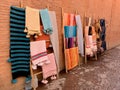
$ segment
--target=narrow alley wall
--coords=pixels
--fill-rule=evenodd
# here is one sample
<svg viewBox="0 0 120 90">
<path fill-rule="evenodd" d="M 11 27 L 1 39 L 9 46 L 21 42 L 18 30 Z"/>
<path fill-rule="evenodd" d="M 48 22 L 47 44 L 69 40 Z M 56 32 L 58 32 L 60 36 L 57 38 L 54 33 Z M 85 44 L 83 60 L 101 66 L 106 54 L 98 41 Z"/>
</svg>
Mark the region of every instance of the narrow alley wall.
<svg viewBox="0 0 120 90">
<path fill-rule="evenodd" d="M 120 16 L 119 18 L 120 10 L 120 1 L 118 0 L 43 0 L 22 0 L 22 1 L 23 7 L 28 6 L 38 9 L 46 8 L 48 4 L 50 10 L 52 10 L 56 12 L 59 36 L 59 41 L 60 41 L 59 45 L 60 45 L 59 49 L 60 55 L 60 61 L 61 59 L 60 65 L 61 71 L 64 67 L 63 48 L 62 27 L 62 16 L 61 7 L 63 7 L 64 12 L 72 13 L 76 13 L 74 12 L 77 11 L 77 13 L 81 15 L 82 18 L 82 20 L 85 12 L 87 16 L 92 16 L 95 18 L 99 18 L 97 17 L 104 18 L 105 18 L 107 23 L 107 45 L 108 49 L 112 48 L 120 44 L 120 34 L 119 36 L 120 30 L 119 31 L 120 25 Z M 1 0 L 0 3 L 0 63 L 0 90 L 22 90 L 24 86 L 24 79 L 26 78 L 20 77 L 22 78 L 18 78 L 18 82 L 15 84 L 11 84 L 11 65 L 7 61 L 9 57 L 9 36 L 10 32 L 9 27 L 9 17 L 10 7 L 11 5 L 16 6 L 20 6 L 20 2 L 21 0 Z"/>
</svg>

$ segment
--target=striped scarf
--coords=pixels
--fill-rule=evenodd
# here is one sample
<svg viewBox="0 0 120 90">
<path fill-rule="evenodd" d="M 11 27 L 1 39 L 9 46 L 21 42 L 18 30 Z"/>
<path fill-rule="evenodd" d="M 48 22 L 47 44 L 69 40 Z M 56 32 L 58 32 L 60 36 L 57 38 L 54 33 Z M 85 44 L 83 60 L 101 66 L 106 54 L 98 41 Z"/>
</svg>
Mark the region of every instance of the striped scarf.
<svg viewBox="0 0 120 90">
<path fill-rule="evenodd" d="M 10 59 L 7 61 L 11 62 L 12 76 L 12 83 L 16 83 L 18 81 L 15 79 L 21 76 L 24 76 L 28 78 L 30 74 L 30 64 L 29 66 L 30 62 L 30 39 L 28 38 L 26 38 L 26 34 L 24 33 L 25 25 L 25 9 L 19 8 L 12 6 L 11 5 L 10 16 Z"/>
</svg>

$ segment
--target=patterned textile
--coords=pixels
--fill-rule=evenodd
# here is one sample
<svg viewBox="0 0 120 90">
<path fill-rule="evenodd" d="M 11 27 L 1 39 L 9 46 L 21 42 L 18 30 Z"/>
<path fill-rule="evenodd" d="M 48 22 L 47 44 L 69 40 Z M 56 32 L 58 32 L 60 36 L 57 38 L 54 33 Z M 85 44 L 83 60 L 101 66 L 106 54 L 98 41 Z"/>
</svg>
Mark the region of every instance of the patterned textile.
<svg viewBox="0 0 120 90">
<path fill-rule="evenodd" d="M 12 70 L 12 83 L 16 83 L 18 81 L 15 79 L 21 76 L 29 77 L 27 79 L 29 78 L 30 72 L 30 65 L 29 67 L 30 61 L 30 39 L 28 38 L 26 38 L 26 34 L 24 33 L 25 25 L 25 9 L 19 8 L 12 6 L 11 5 L 10 16 L 10 59 L 7 61 L 11 62 Z"/>
</svg>

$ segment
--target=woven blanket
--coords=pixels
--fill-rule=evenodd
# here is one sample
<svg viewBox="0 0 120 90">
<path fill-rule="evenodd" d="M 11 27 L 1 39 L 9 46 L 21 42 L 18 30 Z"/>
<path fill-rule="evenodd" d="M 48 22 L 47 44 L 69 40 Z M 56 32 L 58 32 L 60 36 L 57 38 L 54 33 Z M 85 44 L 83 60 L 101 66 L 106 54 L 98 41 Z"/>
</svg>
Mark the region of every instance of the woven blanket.
<svg viewBox="0 0 120 90">
<path fill-rule="evenodd" d="M 29 67 L 30 59 L 30 39 L 28 38 L 26 38 L 26 34 L 24 33 L 25 25 L 25 10 L 21 8 L 16 8 L 18 7 L 11 6 L 10 11 L 10 60 L 9 58 L 8 62 L 11 62 L 12 76 L 12 83 L 16 83 L 18 81 L 15 79 L 21 76 L 29 77 L 30 73 L 30 65 Z"/>
</svg>

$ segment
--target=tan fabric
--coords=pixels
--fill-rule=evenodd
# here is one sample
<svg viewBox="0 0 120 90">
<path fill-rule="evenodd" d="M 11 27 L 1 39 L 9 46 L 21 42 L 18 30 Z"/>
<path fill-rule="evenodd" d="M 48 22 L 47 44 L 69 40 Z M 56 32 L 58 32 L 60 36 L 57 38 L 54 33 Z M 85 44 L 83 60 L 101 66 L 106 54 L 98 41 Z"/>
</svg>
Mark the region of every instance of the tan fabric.
<svg viewBox="0 0 120 90">
<path fill-rule="evenodd" d="M 26 31 L 28 36 L 31 35 L 35 35 L 33 34 L 40 35 L 41 34 L 40 29 L 40 19 L 39 10 L 28 7 L 26 7 L 26 13 L 25 18 L 26 16 L 26 22 L 24 23 L 26 23 L 25 27 L 26 25 L 25 31 Z"/>
</svg>

